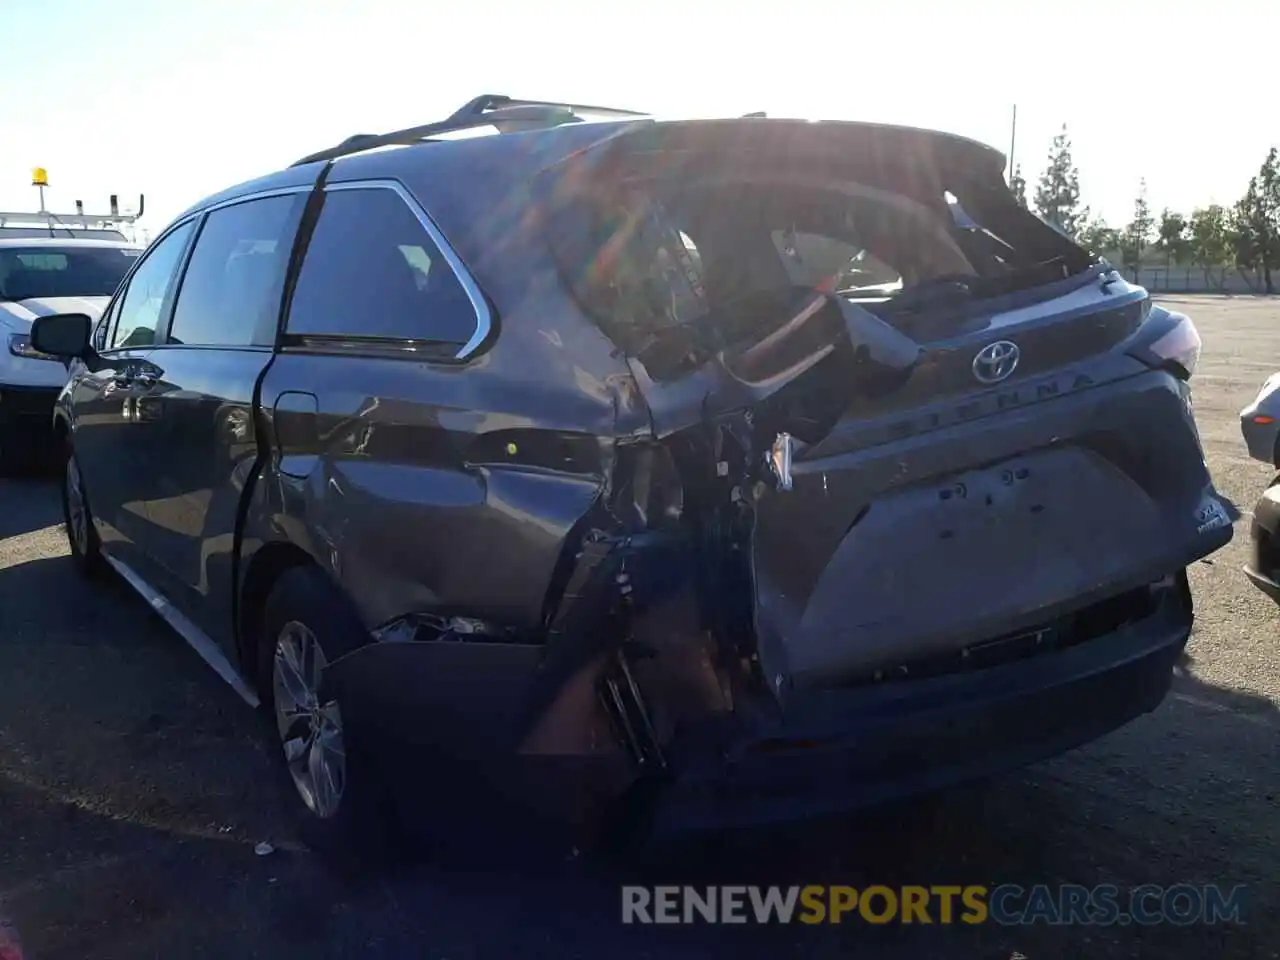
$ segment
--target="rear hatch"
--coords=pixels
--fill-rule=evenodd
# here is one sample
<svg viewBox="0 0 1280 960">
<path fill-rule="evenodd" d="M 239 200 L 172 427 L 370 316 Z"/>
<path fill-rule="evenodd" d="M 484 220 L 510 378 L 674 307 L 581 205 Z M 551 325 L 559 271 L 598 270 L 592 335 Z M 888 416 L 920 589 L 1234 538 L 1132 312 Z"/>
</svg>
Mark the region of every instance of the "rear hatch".
<svg viewBox="0 0 1280 960">
<path fill-rule="evenodd" d="M 730 475 L 733 498 L 750 504 L 750 585 L 760 658 L 774 689 L 840 684 L 893 672 L 1050 622 L 1090 604 L 1142 588 L 1230 539 L 1229 520 L 1208 483 L 1185 387 L 1200 343 L 1188 319 L 1152 306 L 1146 294 L 1016 204 L 1002 181 L 1003 157 L 986 147 L 946 135 L 888 127 L 745 120 L 640 127 L 574 159 L 543 186 L 549 241 L 581 304 L 627 356 L 660 439 L 745 422 L 747 441 L 741 476 Z M 737 470 L 721 451 L 717 475 Z"/>
</svg>

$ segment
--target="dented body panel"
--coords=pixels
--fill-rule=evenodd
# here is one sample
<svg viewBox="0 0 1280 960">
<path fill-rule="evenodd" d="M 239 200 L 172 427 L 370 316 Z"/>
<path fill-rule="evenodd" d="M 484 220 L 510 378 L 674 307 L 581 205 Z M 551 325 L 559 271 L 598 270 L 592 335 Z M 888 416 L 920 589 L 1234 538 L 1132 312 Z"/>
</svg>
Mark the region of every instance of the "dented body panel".
<svg viewBox="0 0 1280 960">
<path fill-rule="evenodd" d="M 1011 201 L 997 151 L 947 135 L 872 125 L 749 121 L 591 124 L 352 156 L 318 169 L 287 264 L 276 340 L 234 392 L 240 410 L 253 395 L 234 484 L 220 479 L 222 499 L 236 569 L 199 601 L 230 617 L 241 672 L 253 676 L 261 604 L 277 571 L 299 562 L 321 568 L 368 633 L 325 670 L 351 724 L 375 731 L 393 761 L 403 744 L 443 755 L 509 795 L 575 822 L 639 789 L 664 795 L 663 820 L 714 820 L 718 808 L 767 817 L 852 806 L 1028 762 L 1092 738 L 1159 704 L 1193 620 L 1184 567 L 1230 540 L 1231 523 L 1206 471 L 1189 402 L 1198 338 L 1188 318 L 1170 312 Z M 432 234 L 476 310 L 475 344 L 290 332 L 291 295 L 327 198 L 355 188 L 396 192 Z"/>
<path fill-rule="evenodd" d="M 960 308 L 956 333 L 921 341 L 877 303 L 799 297 L 787 308 L 810 338 L 784 361 L 762 360 L 750 339 L 675 377 L 609 339 L 565 279 L 537 208 L 553 211 L 584 171 L 627 167 L 627 134 L 574 130 L 561 143 L 461 142 L 428 167 L 406 167 L 394 153 L 358 157 L 333 169 L 331 180 L 399 176 L 448 231 L 501 317 L 490 348 L 461 368 L 282 350 L 262 382 L 262 411 L 274 441 L 264 476 L 260 539 L 300 539 L 352 598 L 377 641 L 333 666 L 333 675 L 381 726 L 456 758 L 510 794 L 572 818 L 639 782 L 670 782 L 664 820 L 700 819 L 706 783 L 732 784 L 748 768 L 769 780 L 767 753 L 823 755 L 848 770 L 893 764 L 861 744 L 870 722 L 887 745 L 894 727 L 921 753 L 937 710 L 980 742 L 1000 714 L 1051 701 L 1061 708 L 1019 742 L 950 764 L 944 750 L 920 785 L 1017 764 L 1085 740 L 1158 703 L 1191 621 L 1181 568 L 1230 539 L 1230 524 L 1201 527 L 1215 496 L 1201 457 L 1184 381 L 1152 366 L 1134 346 L 1152 339 L 1151 300 L 1102 264 Z M 991 182 L 982 151 L 962 144 L 963 173 L 920 167 L 872 174 L 920 198 L 946 182 Z M 976 354 L 998 338 L 1021 348 L 1020 366 L 998 385 L 975 379 Z M 1127 630 L 1134 653 L 1077 650 L 1083 623 L 1101 635 Z M 799 809 L 828 792 L 800 780 L 757 814 Z M 827 800 L 846 807 L 895 791 L 872 775 Z M 1002 675 L 1027 698 L 993 705 L 986 689 Z M 1079 660 L 1078 690 L 1054 685 L 1052 671 Z M 969 205 L 999 222 L 1004 209 L 981 193 Z M 805 160 L 814 174 L 835 162 L 823 146 Z M 1098 699 L 1096 715 L 1075 716 L 1079 696 Z M 1044 252 L 1062 254 L 1054 237 L 1031 234 Z M 316 381 L 326 388 L 296 409 Z M 474 623 L 459 634 L 449 615 Z"/>
<path fill-rule="evenodd" d="M 355 599 L 369 628 L 414 610 L 456 610 L 526 629 L 539 627 L 551 579 L 569 535 L 601 495 L 612 456 L 610 430 L 614 405 L 599 383 L 580 385 L 523 384 L 503 370 L 505 351 L 496 350 L 467 375 L 394 359 L 281 354 L 263 379 L 262 394 L 275 456 L 269 474 L 277 534 L 285 528 L 285 516 L 309 534 L 308 550 Z M 282 410 L 277 401 L 291 396 L 310 396 L 314 411 Z M 529 416 L 536 403 L 545 416 Z"/>
</svg>

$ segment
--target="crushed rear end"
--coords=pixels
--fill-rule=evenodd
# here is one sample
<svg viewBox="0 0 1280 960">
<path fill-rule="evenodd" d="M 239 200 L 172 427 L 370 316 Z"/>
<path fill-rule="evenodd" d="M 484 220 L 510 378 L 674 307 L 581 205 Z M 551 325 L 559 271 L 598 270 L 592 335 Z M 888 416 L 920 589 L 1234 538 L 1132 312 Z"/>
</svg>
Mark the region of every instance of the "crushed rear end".
<svg viewBox="0 0 1280 960">
<path fill-rule="evenodd" d="M 1189 382 L 1201 346 L 1194 327 L 1014 203 L 1002 180 L 1003 157 L 967 140 L 900 128 L 746 120 L 634 128 L 545 172 L 538 187 L 550 245 L 579 304 L 623 352 L 651 417 L 648 432 L 621 442 L 607 503 L 613 534 L 595 533 L 597 576 L 584 569 L 570 596 L 600 596 L 622 638 L 595 671 L 595 688 L 638 781 L 663 784 L 659 818 L 680 824 L 789 817 L 873 802 L 1032 761 L 1089 740 L 1159 705 L 1192 623 L 1185 567 L 1231 540 L 1231 516 L 1208 476 L 1193 417 Z M 561 726 L 583 719 L 559 697 Z"/>
</svg>

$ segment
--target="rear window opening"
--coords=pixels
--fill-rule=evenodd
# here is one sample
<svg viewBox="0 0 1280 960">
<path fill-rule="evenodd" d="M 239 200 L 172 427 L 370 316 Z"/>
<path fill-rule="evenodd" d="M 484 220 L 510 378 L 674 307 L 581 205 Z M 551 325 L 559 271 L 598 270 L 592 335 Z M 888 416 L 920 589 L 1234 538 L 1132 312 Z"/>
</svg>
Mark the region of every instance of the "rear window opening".
<svg viewBox="0 0 1280 960">
<path fill-rule="evenodd" d="M 634 179 L 577 188 L 567 199 L 559 190 L 548 220 L 548 236 L 563 274 L 584 307 L 623 351 L 642 359 L 658 379 L 679 375 L 722 349 L 768 335 L 775 320 L 759 303 L 784 301 L 802 290 L 819 290 L 852 300 L 918 342 L 926 343 L 982 329 L 991 311 L 984 305 L 997 297 L 1035 289 L 1088 271 L 1095 263 L 1089 255 L 1005 198 L 976 197 L 975 214 L 947 190 L 920 197 L 847 180 L 778 175 L 765 178 L 715 177 Z M 981 224 L 980 213 L 989 213 L 1000 233 Z"/>
</svg>

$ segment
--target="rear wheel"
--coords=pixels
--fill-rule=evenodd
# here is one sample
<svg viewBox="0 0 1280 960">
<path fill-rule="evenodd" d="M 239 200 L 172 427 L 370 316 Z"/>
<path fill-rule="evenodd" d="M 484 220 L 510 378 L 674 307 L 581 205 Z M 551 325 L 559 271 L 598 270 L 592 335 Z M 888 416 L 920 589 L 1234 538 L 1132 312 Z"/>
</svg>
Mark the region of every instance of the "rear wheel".
<svg viewBox="0 0 1280 960">
<path fill-rule="evenodd" d="M 386 796 L 377 767 L 367 758 L 340 698 L 327 681 L 327 666 L 367 642 L 367 634 L 344 599 L 319 570 L 302 565 L 283 572 L 266 602 L 258 651 L 257 684 L 294 801 L 302 840 L 317 851 L 342 859 L 365 858 L 385 852 L 384 840 L 389 836 Z"/>
<path fill-rule="evenodd" d="M 62 481 L 62 498 L 64 525 L 73 562 L 84 576 L 96 576 L 106 568 L 101 554 L 100 541 L 93 520 L 84 486 L 83 477 L 73 449 L 68 441 L 66 448 Z"/>
</svg>

